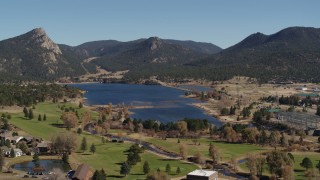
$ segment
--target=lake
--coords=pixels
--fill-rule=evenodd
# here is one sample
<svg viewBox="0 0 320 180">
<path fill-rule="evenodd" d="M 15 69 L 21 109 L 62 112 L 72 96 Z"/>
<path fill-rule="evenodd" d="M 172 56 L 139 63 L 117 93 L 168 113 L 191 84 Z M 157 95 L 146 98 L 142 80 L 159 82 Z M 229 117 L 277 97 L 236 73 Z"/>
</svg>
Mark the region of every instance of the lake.
<svg viewBox="0 0 320 180">
<path fill-rule="evenodd" d="M 200 102 L 200 100 L 188 98 L 184 98 L 184 91 L 178 89 L 161 86 L 151 85 L 123 84 L 100 84 L 71 84 L 70 86 L 76 87 L 81 89 L 87 91 L 84 95 L 86 99 L 85 105 L 106 105 L 110 103 L 114 105 L 123 103 L 127 105 L 138 106 L 147 106 L 150 108 L 136 109 L 130 109 L 130 111 L 134 113 L 130 117 L 144 120 L 151 119 L 158 120 L 162 122 L 166 122 L 175 121 L 187 118 L 207 119 L 217 126 L 221 126 L 222 123 L 213 117 L 206 114 L 201 110 L 191 105 L 191 104 Z"/>
<path fill-rule="evenodd" d="M 64 163 L 60 160 L 56 160 L 42 159 L 44 160 L 39 160 L 39 162 L 40 166 L 44 168 L 46 172 L 50 172 L 51 171 L 55 168 L 60 169 L 64 172 L 66 172 L 71 169 L 69 165 Z M 24 162 L 16 164 L 13 165 L 12 168 L 18 170 L 28 172 L 32 172 L 32 168 L 36 167 L 35 166 L 34 162 L 30 161 L 26 162 Z"/>
</svg>

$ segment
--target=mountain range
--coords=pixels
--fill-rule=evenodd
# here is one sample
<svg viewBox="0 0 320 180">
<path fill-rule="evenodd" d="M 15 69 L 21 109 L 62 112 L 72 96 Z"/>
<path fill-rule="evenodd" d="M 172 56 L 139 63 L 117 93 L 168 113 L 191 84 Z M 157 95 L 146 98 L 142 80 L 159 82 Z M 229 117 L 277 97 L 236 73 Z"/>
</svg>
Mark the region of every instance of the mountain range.
<svg viewBox="0 0 320 180">
<path fill-rule="evenodd" d="M 320 65 L 320 29 L 307 27 L 291 27 L 282 30 L 274 34 L 269 35 L 265 35 L 261 33 L 256 33 L 249 36 L 240 42 L 218 53 L 206 58 L 193 62 L 187 65 L 201 67 L 205 67 L 216 73 L 225 73 L 227 80 L 231 76 L 237 75 L 255 77 L 263 81 L 274 80 L 289 80 L 303 82 L 320 82 L 320 76 L 319 71 Z"/>
<path fill-rule="evenodd" d="M 320 82 L 319 64 L 320 60 L 320 29 L 305 27 L 290 27 L 270 35 L 259 33 L 254 33 L 235 45 L 223 50 L 218 46 L 208 43 L 162 39 L 153 37 L 126 42 L 122 42 L 114 40 L 93 41 L 76 46 L 69 46 L 53 42 L 42 28 L 38 28 L 19 36 L 0 41 L 0 80 L 4 82 L 18 80 L 52 81 L 62 77 L 75 77 L 89 72 L 94 74 L 97 66 L 110 71 L 129 70 L 124 78 L 129 81 L 156 76 L 164 80 L 190 78 L 202 78 L 212 80 L 225 80 L 238 75 L 257 78 L 263 82 L 271 80 L 286 80 Z"/>
</svg>

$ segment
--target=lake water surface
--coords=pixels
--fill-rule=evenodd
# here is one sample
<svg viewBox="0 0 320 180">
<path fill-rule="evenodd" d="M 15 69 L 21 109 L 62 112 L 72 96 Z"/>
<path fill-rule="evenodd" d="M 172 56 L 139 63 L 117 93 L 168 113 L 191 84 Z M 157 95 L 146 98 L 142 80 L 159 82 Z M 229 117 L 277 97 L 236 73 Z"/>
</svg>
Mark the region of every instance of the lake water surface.
<svg viewBox="0 0 320 180">
<path fill-rule="evenodd" d="M 68 172 L 66 171 L 70 170 L 70 166 L 69 165 L 64 163 L 60 160 L 39 160 L 39 162 L 40 166 L 44 168 L 46 172 L 50 172 L 51 171 L 55 168 L 61 169 L 64 172 Z M 34 162 L 30 161 L 28 162 L 24 162 L 16 164 L 13 165 L 12 168 L 18 170 L 28 172 L 32 172 L 32 168 L 36 167 L 35 166 Z"/>
<path fill-rule="evenodd" d="M 129 110 L 135 113 L 130 117 L 145 120 L 150 119 L 159 120 L 162 122 L 176 121 L 185 118 L 190 118 L 207 119 L 216 125 L 220 126 L 222 123 L 213 117 L 205 114 L 203 111 L 191 105 L 191 103 L 196 103 L 201 101 L 184 97 L 184 91 L 173 88 L 159 86 L 147 85 L 125 84 L 72 84 L 71 86 L 87 91 L 84 96 L 86 97 L 86 104 L 91 105 L 106 105 L 110 103 L 114 105 L 123 103 L 127 105 L 138 106 L 147 106 L 153 108 L 135 109 Z"/>
</svg>

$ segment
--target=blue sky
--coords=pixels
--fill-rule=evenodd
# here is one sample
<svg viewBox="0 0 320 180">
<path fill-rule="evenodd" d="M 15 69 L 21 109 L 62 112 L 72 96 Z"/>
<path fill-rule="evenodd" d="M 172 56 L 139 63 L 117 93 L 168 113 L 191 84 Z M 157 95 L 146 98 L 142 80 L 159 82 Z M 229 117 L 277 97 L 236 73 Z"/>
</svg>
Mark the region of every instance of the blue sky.
<svg viewBox="0 0 320 180">
<path fill-rule="evenodd" d="M 261 32 L 265 34 L 271 34 L 290 26 L 295 26 L 320 27 L 320 0 L 309 0 L 307 1 L 297 0 L 187 0 L 76 0 L 4 0 L 0 2 L 0 40 L 16 36 L 31 30 L 36 27 L 43 27 L 51 38 L 56 42 L 71 45 L 78 45 L 87 41 L 113 39 L 123 41 L 125 41 L 154 36 L 169 39 L 190 40 L 213 43 L 224 48 L 228 47 L 240 41 L 247 36 L 256 32 Z"/>
</svg>

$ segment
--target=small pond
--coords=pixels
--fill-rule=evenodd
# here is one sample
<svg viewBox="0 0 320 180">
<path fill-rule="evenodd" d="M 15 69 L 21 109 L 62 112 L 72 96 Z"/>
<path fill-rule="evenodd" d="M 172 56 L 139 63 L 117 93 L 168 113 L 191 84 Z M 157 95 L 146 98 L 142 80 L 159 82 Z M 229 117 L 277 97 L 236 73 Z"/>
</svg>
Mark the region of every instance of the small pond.
<svg viewBox="0 0 320 180">
<path fill-rule="evenodd" d="M 39 163 L 41 165 L 39 166 L 44 168 L 44 172 L 48 173 L 49 172 L 53 170 L 55 168 L 61 169 L 63 172 L 67 172 L 70 170 L 70 166 L 69 165 L 64 163 L 60 160 L 40 160 Z M 31 170 L 35 167 L 35 163 L 31 161 L 27 161 L 29 162 L 24 162 L 12 165 L 12 168 L 18 170 L 28 172 L 34 172 Z"/>
</svg>

